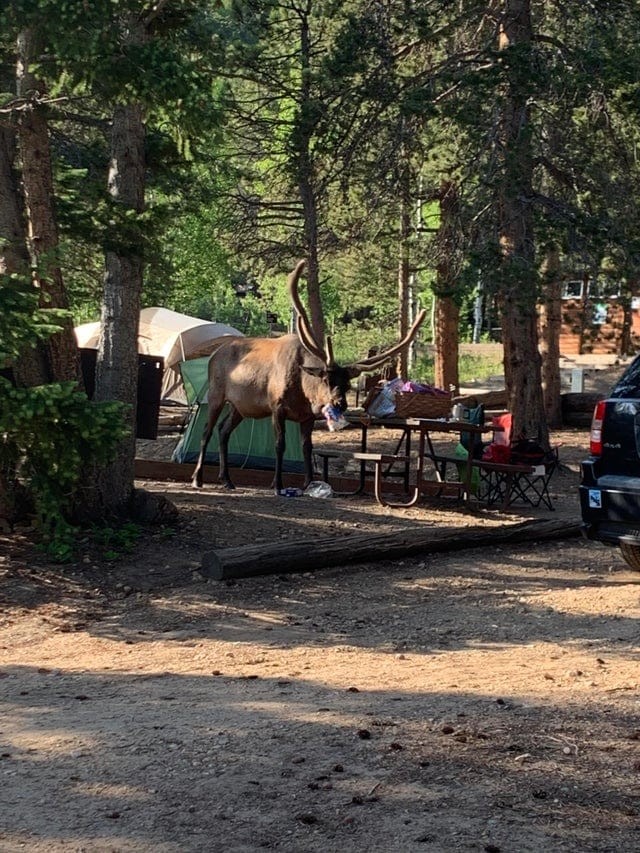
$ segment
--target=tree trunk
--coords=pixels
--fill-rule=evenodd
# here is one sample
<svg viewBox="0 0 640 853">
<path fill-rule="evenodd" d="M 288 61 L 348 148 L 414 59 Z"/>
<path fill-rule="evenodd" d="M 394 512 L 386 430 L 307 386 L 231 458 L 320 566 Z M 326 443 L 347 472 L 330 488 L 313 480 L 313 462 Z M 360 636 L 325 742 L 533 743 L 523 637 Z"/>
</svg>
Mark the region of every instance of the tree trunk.
<svg viewBox="0 0 640 853">
<path fill-rule="evenodd" d="M 283 542 L 263 543 L 207 552 L 203 555 L 201 572 L 206 576 L 217 580 L 296 571 L 307 571 L 318 568 L 379 560 L 392 560 L 410 556 L 452 551 L 510 543 L 540 541 L 571 538 L 579 535 L 579 524 L 560 520 L 535 520 L 489 529 L 482 525 L 445 529 L 413 529 L 374 534 L 331 537 Z"/>
<path fill-rule="evenodd" d="M 26 283 L 31 283 L 31 268 L 27 244 L 26 222 L 24 212 L 24 201 L 20 188 L 19 178 L 15 166 L 17 151 L 16 123 L 10 115 L 0 119 L 0 279 L 14 276 Z M 6 524 L 14 519 L 16 484 L 16 461 L 5 447 L 0 454 L 0 519 Z M 10 365 L 14 379 L 18 384 L 31 386 L 44 383 L 47 379 L 46 361 L 40 348 L 34 347 Z M 0 77 L 2 91 L 13 91 L 15 84 L 15 75 L 12 79 Z M 8 61 L 8 57 L 0 56 L 0 61 Z M 0 444 L 4 441 L 0 435 Z"/>
<path fill-rule="evenodd" d="M 458 232 L 457 219 L 459 206 L 457 188 L 453 182 L 443 181 L 439 194 L 440 222 L 436 239 L 438 248 L 438 255 L 436 267 L 434 340 L 435 348 L 434 384 L 438 387 L 448 391 L 452 386 L 456 394 L 459 389 L 459 307 L 455 299 L 457 270 L 456 257 L 458 242 Z"/>
<path fill-rule="evenodd" d="M 637 282 L 628 282 L 626 291 L 620 298 L 619 302 L 623 312 L 623 320 L 620 334 L 618 355 L 625 356 L 634 354 L 634 350 L 632 338 L 632 299 L 631 294 L 637 292 Z"/>
<path fill-rule="evenodd" d="M 301 18 L 301 112 L 296 136 L 298 140 L 297 162 L 298 188 L 303 209 L 306 256 L 306 269 L 309 317 L 314 334 L 318 343 L 323 347 L 325 334 L 325 324 L 320 291 L 318 249 L 317 201 L 314 184 L 314 169 L 311 142 L 313 126 L 304 118 L 311 102 L 310 77 L 311 49 L 308 18 L 302 13 Z"/>
<path fill-rule="evenodd" d="M 8 121 L 0 124 L 0 277 L 18 275 L 29 276 L 29 261 L 26 246 L 26 232 L 21 207 L 17 176 L 14 170 L 14 163 L 16 148 L 15 131 Z M 0 463 L 0 520 L 9 520 L 13 517 L 14 501 L 15 467 L 12 458 L 5 459 L 5 453 L 0 452 L 2 459 Z M 13 365 L 15 375 L 17 365 Z M 4 440 L 0 437 L 0 444 Z"/>
<path fill-rule="evenodd" d="M 14 167 L 17 148 L 16 133 L 14 128 L 8 121 L 0 124 L 0 275 L 20 274 L 26 278 L 30 277 L 29 260 L 26 241 L 26 229 L 23 206 L 18 177 Z"/>
<path fill-rule="evenodd" d="M 542 389 L 547 423 L 554 428 L 560 427 L 562 423 L 561 398 L 560 355 L 561 307 L 562 284 L 559 277 L 560 265 L 560 254 L 557 246 L 550 246 L 542 266 L 543 291 L 539 317 Z"/>
<path fill-rule="evenodd" d="M 409 329 L 410 295 L 410 274 L 409 239 L 411 230 L 410 207 L 410 181 L 408 165 L 402 161 L 400 179 L 400 215 L 399 238 L 398 279 L 399 321 L 398 329 L 399 339 L 402 340 L 406 335 Z M 397 357 L 397 374 L 403 378 L 408 378 L 409 357 L 408 348 L 404 348 Z"/>
<path fill-rule="evenodd" d="M 450 297 L 435 296 L 435 334 L 434 338 L 435 346 L 434 383 L 436 387 L 458 394 L 459 389 L 459 377 L 458 362 L 459 308 L 454 299 Z"/>
<path fill-rule="evenodd" d="M 46 91 L 43 82 L 35 78 L 30 66 L 38 57 L 39 35 L 32 29 L 21 32 L 18 41 L 18 94 L 29 103 L 20 113 L 19 134 L 23 186 L 28 219 L 28 235 L 32 261 L 35 271 L 35 281 L 41 292 L 41 307 L 67 309 L 69 305 L 58 257 L 59 247 L 57 223 L 53 205 L 54 191 L 49 135 L 45 109 L 38 101 Z M 43 346 L 48 362 L 48 381 L 81 380 L 79 356 L 74 334 L 72 319 L 62 321 L 63 330 L 51 336 Z"/>
<path fill-rule="evenodd" d="M 591 276 L 589 271 L 584 271 L 582 277 L 582 287 L 580 311 L 579 346 L 578 351 L 580 355 L 584 354 L 589 333 L 591 329 L 591 321 L 592 313 L 590 309 L 589 286 Z"/>
<path fill-rule="evenodd" d="M 510 62 L 505 62 L 507 84 L 502 105 L 498 155 L 501 168 L 501 183 L 499 189 L 499 239 L 502 255 L 500 293 L 505 375 L 509 407 L 513 415 L 513 437 L 524 436 L 548 447 L 549 438 L 541 386 L 541 357 L 538 349 L 536 304 L 537 298 L 534 264 L 534 241 L 532 207 L 532 180 L 531 129 L 529 103 L 529 83 L 531 76 L 525 65 L 527 53 L 532 41 L 530 0 L 505 0 L 499 39 L 499 50 L 511 52 Z"/>
<path fill-rule="evenodd" d="M 27 283 L 33 281 L 30 258 L 27 246 L 27 231 L 24 198 L 21 190 L 19 176 L 15 167 L 18 150 L 17 120 L 8 115 L 0 121 L 0 275 L 17 276 Z M 46 354 L 42 345 L 38 344 L 24 353 L 11 365 L 14 378 L 18 384 L 25 387 L 43 384 L 48 381 L 50 374 L 47 364 Z M 0 78 L 0 86 L 4 92 L 14 91 L 16 84 L 15 72 L 12 77 Z M 9 67 L 11 60 L 3 55 L 1 59 Z"/>
<path fill-rule="evenodd" d="M 299 189 L 304 212 L 304 227 L 306 251 L 306 269 L 309 317 L 315 337 L 319 345 L 323 348 L 325 335 L 325 328 L 320 289 L 319 274 L 318 245 L 317 212 L 314 191 L 306 177 L 301 179 Z M 310 167 L 308 163 L 305 169 Z"/>
<path fill-rule="evenodd" d="M 110 515 L 126 513 L 133 495 L 138 362 L 137 341 L 143 277 L 143 252 L 140 236 L 126 248 L 108 250 L 105 255 L 105 272 L 100 344 L 97 359 L 95 400 L 117 400 L 129 404 L 127 421 L 132 433 L 119 445 L 116 459 L 100 473 L 95 499 L 98 505 L 91 514 Z M 141 213 L 144 208 L 145 184 L 145 130 L 142 107 L 136 103 L 116 107 L 113 116 L 108 191 L 114 203 L 125 209 Z"/>
</svg>

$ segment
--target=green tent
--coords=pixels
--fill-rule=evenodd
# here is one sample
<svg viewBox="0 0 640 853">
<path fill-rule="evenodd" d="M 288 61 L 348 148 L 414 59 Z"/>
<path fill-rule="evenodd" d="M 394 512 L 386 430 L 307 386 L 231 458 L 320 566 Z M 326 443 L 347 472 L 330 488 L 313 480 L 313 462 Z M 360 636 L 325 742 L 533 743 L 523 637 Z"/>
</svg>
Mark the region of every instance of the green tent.
<svg viewBox="0 0 640 853">
<path fill-rule="evenodd" d="M 173 462 L 196 463 L 199 454 L 201 438 L 206 425 L 208 412 L 207 401 L 208 378 L 207 371 L 209 356 L 181 362 L 180 367 L 188 402 L 191 409 L 186 429 L 172 455 Z M 243 420 L 232 433 L 229 440 L 229 466 L 272 470 L 275 466 L 275 444 L 271 418 Z M 287 472 L 303 472 L 304 468 L 299 428 L 297 424 L 286 421 L 286 446 L 282 469 Z M 219 460 L 218 428 L 214 428 L 207 452 L 205 463 L 218 464 Z M 225 408 L 219 420 L 224 417 Z"/>
</svg>

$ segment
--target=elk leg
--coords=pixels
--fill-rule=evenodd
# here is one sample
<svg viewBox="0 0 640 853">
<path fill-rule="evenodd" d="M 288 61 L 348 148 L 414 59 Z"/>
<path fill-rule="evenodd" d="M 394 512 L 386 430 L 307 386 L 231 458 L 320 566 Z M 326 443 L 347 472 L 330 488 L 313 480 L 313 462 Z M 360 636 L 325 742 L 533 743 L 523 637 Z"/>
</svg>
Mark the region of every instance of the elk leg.
<svg viewBox="0 0 640 853">
<path fill-rule="evenodd" d="M 244 418 L 239 414 L 236 408 L 230 405 L 230 409 L 218 428 L 219 438 L 219 453 L 220 457 L 219 468 L 219 480 L 224 483 L 225 487 L 229 489 L 234 489 L 235 487 L 230 478 L 228 464 L 228 444 L 230 435 L 235 428 Z"/>
<path fill-rule="evenodd" d="M 276 495 L 279 495 L 283 488 L 282 474 L 283 460 L 285 448 L 285 416 L 280 412 L 274 412 L 272 418 L 275 441 L 275 462 L 274 491 Z"/>
<path fill-rule="evenodd" d="M 214 426 L 222 409 L 224 401 L 218 406 L 213 406 L 209 403 L 209 409 L 207 423 L 201 441 L 200 451 L 196 467 L 192 477 L 192 486 L 196 488 L 201 488 L 203 484 L 203 472 L 207 447 L 213 431 Z"/>
<path fill-rule="evenodd" d="M 306 488 L 313 479 L 312 448 L 312 433 L 315 422 L 315 418 L 311 418 L 299 424 L 302 446 L 305 473 L 304 488 Z"/>
</svg>

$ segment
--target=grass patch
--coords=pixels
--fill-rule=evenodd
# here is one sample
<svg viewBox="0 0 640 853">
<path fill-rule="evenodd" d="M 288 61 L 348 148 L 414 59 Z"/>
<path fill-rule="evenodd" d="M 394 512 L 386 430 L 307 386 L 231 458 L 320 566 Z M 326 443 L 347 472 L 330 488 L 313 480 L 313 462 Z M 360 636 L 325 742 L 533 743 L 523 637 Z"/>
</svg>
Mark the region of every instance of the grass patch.
<svg viewBox="0 0 640 853">
<path fill-rule="evenodd" d="M 501 376 L 504 372 L 504 366 L 501 358 L 497 358 L 489 355 L 475 355 L 471 353 L 462 353 L 459 358 L 459 378 L 462 385 L 476 379 L 483 379 L 492 376 Z"/>
<path fill-rule="evenodd" d="M 504 372 L 504 366 L 501 358 L 492 355 L 467 353 L 461 353 L 458 360 L 459 378 L 460 384 L 464 385 L 476 380 L 481 380 L 493 376 L 501 376 Z M 416 381 L 421 381 L 429 383 L 433 382 L 434 370 L 434 357 L 429 353 L 418 358 L 412 371 L 412 378 Z"/>
</svg>

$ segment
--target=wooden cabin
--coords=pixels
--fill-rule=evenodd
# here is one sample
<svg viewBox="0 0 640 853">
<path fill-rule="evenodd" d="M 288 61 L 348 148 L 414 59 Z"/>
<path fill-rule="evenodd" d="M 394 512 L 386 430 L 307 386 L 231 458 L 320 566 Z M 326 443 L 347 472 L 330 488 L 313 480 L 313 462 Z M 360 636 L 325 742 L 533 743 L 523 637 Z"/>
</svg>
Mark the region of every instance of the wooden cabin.
<svg viewBox="0 0 640 853">
<path fill-rule="evenodd" d="M 582 354 L 624 354 L 640 350 L 640 296 L 634 296 L 630 299 L 622 296 L 619 286 L 607 282 L 603 283 L 578 279 L 565 282 L 561 303 L 561 321 L 560 350 L 562 354 L 568 356 Z"/>
</svg>

